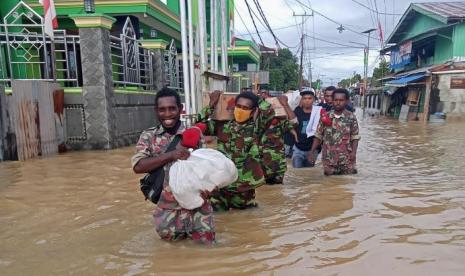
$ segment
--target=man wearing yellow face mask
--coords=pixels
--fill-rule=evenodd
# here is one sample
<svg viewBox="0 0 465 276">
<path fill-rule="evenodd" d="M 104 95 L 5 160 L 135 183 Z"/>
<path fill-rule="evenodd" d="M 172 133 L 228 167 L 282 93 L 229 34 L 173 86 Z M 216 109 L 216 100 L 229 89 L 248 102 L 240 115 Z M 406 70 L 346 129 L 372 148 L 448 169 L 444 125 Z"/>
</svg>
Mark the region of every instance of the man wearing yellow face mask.
<svg viewBox="0 0 465 276">
<path fill-rule="evenodd" d="M 214 210 L 219 211 L 219 210 L 226 211 L 232 208 L 237 209 L 244 209 L 257 206 L 255 199 L 255 189 L 265 183 L 264 173 L 261 165 L 259 144 L 266 130 L 269 126 L 274 116 L 274 112 L 270 104 L 264 101 L 254 94 L 250 92 L 244 92 L 238 95 L 235 100 L 234 119 L 227 122 L 222 125 L 215 121 L 209 119 L 219 100 L 221 92 L 215 91 L 210 96 L 210 104 L 202 110 L 198 120 L 208 124 L 207 135 L 216 135 L 218 138 L 218 150 L 224 154 L 234 162 L 238 170 L 239 176 L 237 181 L 226 187 L 212 193 L 211 202 Z"/>
</svg>

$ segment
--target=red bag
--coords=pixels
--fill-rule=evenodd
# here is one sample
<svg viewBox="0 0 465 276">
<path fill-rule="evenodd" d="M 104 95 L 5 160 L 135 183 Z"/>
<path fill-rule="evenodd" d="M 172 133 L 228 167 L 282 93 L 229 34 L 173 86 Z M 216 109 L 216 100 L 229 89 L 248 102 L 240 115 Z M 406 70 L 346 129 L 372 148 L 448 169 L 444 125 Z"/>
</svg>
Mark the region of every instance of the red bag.
<svg viewBox="0 0 465 276">
<path fill-rule="evenodd" d="M 320 112 L 320 119 L 322 123 L 326 126 L 332 126 L 332 121 L 330 117 L 329 116 L 328 112 L 324 109 L 322 108 Z"/>
</svg>

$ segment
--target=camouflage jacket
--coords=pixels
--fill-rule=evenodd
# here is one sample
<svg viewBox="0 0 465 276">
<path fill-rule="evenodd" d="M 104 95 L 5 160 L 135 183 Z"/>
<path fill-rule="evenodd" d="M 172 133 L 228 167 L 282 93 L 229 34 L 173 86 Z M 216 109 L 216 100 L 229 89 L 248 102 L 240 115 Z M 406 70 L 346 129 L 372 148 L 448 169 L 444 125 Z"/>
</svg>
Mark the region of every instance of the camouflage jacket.
<svg viewBox="0 0 465 276">
<path fill-rule="evenodd" d="M 271 123 L 269 128 L 265 132 L 265 133 L 262 137 L 260 146 L 261 148 L 261 160 L 265 174 L 265 178 L 283 177 L 287 169 L 287 166 L 284 148 L 284 133 L 285 133 L 291 130 L 298 124 L 296 119 L 291 121 L 285 118 L 274 118 Z"/>
<path fill-rule="evenodd" d="M 260 101 L 259 106 L 260 113 L 255 120 L 250 120 L 245 123 L 240 124 L 233 120 L 226 122 L 217 129 L 218 122 L 213 120 L 208 120 L 214 109 L 207 107 L 203 109 L 199 115 L 198 121 L 203 122 L 208 124 L 207 135 L 216 135 L 218 138 L 218 144 L 217 149 L 234 162 L 238 170 L 239 176 L 237 181 L 226 187 L 226 189 L 232 192 L 242 192 L 257 188 L 265 183 L 264 174 L 261 164 L 260 155 L 260 143 L 265 132 L 274 116 L 274 111 L 269 103 L 265 101 Z"/>
<path fill-rule="evenodd" d="M 261 140 L 261 146 L 265 149 L 279 149 L 284 148 L 284 142 L 283 138 L 285 133 L 294 129 L 297 124 L 297 120 L 289 120 L 285 118 L 274 118 L 271 122 L 270 127 L 266 129 L 266 130 Z"/>
<path fill-rule="evenodd" d="M 322 141 L 322 149 L 323 147 L 322 159 L 325 164 L 334 165 L 339 165 L 346 164 L 350 161 L 349 154 L 352 150 L 351 145 L 351 141 L 360 139 L 358 122 L 354 114 L 348 110 L 344 110 L 340 117 L 336 115 L 334 110 L 331 110 L 328 114 L 332 121 L 332 126 L 325 126 L 320 119 L 315 136 Z"/>
<path fill-rule="evenodd" d="M 131 159 L 133 169 L 139 161 L 144 158 L 158 156 L 164 153 L 175 136 L 183 133 L 186 128 L 182 125 L 180 126 L 176 134 L 172 135 L 166 132 L 160 124 L 159 126 L 147 129 L 141 135 L 136 146 L 136 152 Z M 162 209 L 181 209 L 181 208 L 171 192 L 168 184 L 169 182 L 169 170 L 172 164 L 172 163 L 164 165 L 165 174 L 164 187 L 157 206 Z"/>
</svg>

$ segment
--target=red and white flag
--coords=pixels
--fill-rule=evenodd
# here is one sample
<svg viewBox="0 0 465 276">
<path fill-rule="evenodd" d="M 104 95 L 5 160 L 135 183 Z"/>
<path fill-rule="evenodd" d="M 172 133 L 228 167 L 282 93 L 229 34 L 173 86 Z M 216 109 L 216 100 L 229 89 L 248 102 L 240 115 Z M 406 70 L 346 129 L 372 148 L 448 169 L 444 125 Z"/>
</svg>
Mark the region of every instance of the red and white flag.
<svg viewBox="0 0 465 276">
<path fill-rule="evenodd" d="M 378 27 L 379 37 L 381 45 L 384 45 L 384 35 L 381 23 L 379 19 L 378 20 Z"/>
<path fill-rule="evenodd" d="M 45 32 L 53 41 L 54 37 L 53 30 L 57 28 L 58 27 L 58 23 L 56 13 L 54 2 L 54 0 L 39 0 L 39 3 L 43 5 L 44 9 L 44 22 Z"/>
</svg>

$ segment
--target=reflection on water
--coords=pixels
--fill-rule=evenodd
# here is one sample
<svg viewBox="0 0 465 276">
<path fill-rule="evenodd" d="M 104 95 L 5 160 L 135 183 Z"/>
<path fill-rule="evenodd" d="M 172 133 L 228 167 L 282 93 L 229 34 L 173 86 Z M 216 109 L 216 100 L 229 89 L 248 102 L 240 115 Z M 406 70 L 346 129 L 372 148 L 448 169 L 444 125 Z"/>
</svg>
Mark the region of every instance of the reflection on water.
<svg viewBox="0 0 465 276">
<path fill-rule="evenodd" d="M 458 123 L 443 125 L 404 124 L 382 119 L 367 119 L 361 122 L 362 140 L 358 159 L 359 175 L 324 177 L 321 167 L 289 171 L 284 186 L 266 186 L 258 190 L 259 209 L 223 213 L 216 215 L 218 238 L 218 244 L 207 248 L 187 242 L 167 243 L 159 240 L 153 228 L 151 213 L 153 206 L 143 200 L 138 188 L 138 179 L 128 166 L 132 148 L 101 152 L 74 152 L 51 158 L 19 162 L 0 163 L 0 275 L 35 275 L 66 274 L 90 275 L 139 274 L 195 275 L 216 274 L 338 275 L 463 275 L 465 268 L 465 167 L 465 125 Z"/>
</svg>

